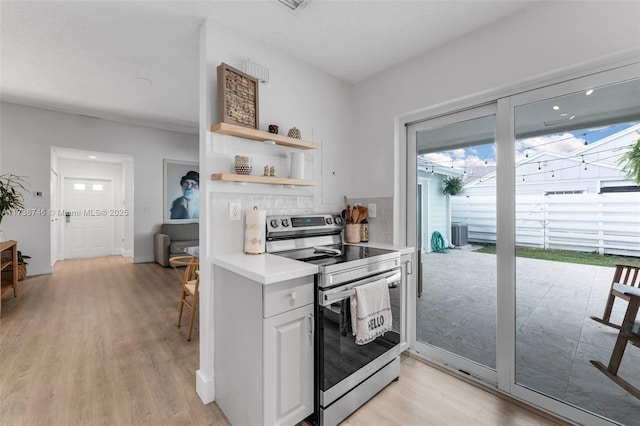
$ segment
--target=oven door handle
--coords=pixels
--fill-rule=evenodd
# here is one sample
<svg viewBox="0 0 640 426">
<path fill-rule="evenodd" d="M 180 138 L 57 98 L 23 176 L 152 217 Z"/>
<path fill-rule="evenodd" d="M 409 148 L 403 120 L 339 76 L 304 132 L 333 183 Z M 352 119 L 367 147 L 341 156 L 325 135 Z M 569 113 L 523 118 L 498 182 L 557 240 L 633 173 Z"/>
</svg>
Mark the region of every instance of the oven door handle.
<svg viewBox="0 0 640 426">
<path fill-rule="evenodd" d="M 354 285 L 345 290 L 335 293 L 323 293 L 323 301 L 326 303 L 330 303 L 334 301 L 343 299 L 350 296 L 355 295 L 355 287 L 373 282 L 374 280 L 359 284 Z M 401 279 L 401 272 L 397 272 L 392 275 L 386 278 L 387 283 L 390 288 L 396 288 L 393 284 Z"/>
</svg>

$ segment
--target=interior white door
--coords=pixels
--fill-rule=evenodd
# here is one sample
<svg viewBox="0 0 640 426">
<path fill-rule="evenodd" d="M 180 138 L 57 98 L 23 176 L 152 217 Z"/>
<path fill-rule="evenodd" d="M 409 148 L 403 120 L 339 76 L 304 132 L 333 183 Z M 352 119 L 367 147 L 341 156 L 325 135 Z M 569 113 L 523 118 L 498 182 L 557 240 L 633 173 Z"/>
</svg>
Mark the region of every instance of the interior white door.
<svg viewBox="0 0 640 426">
<path fill-rule="evenodd" d="M 114 197 L 112 181 L 108 180 L 65 178 L 64 183 L 63 203 L 64 215 L 63 219 L 64 225 L 64 255 L 65 259 L 74 258 L 84 258 L 111 255 L 113 247 L 113 217 L 110 213 L 114 206 Z"/>
</svg>

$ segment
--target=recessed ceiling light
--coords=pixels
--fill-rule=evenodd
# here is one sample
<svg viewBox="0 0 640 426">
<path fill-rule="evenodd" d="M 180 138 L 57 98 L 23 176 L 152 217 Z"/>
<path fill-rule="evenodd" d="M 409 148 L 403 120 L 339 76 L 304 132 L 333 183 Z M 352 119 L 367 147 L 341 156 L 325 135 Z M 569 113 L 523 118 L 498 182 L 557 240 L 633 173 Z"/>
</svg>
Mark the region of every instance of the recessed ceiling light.
<svg viewBox="0 0 640 426">
<path fill-rule="evenodd" d="M 594 92 L 594 90 L 593 89 L 589 89 L 585 94 L 587 96 L 588 96 Z"/>
<path fill-rule="evenodd" d="M 571 120 L 575 118 L 577 116 L 574 115 L 570 117 L 569 120 Z"/>
<path fill-rule="evenodd" d="M 556 111 L 560 109 L 560 107 L 556 105 L 554 107 L 553 105 L 553 110 L 557 110 Z"/>
<path fill-rule="evenodd" d="M 567 113 L 563 113 L 562 115 L 561 113 L 561 117 L 564 117 L 568 115 Z"/>
<path fill-rule="evenodd" d="M 97 157 L 93 155 L 90 155 L 89 158 L 92 159 L 96 159 Z"/>
</svg>

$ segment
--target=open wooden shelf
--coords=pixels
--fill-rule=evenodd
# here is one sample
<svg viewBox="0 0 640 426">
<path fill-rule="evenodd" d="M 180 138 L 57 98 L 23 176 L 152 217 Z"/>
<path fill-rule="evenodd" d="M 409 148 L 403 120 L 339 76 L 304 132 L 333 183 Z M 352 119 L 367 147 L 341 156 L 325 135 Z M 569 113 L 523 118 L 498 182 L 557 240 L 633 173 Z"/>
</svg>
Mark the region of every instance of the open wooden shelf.
<svg viewBox="0 0 640 426">
<path fill-rule="evenodd" d="M 299 149 L 315 149 L 319 147 L 317 143 L 266 132 L 254 129 L 223 122 L 220 122 L 211 126 L 211 132 L 243 138 L 261 142 L 268 141 L 274 141 L 275 144 Z"/>
<path fill-rule="evenodd" d="M 219 173 L 217 174 L 212 174 L 210 178 L 214 181 L 233 182 L 260 183 L 263 184 L 284 185 L 305 186 L 316 186 L 317 182 L 310 180 L 293 179 L 289 178 L 251 175 L 244 175 L 229 173 Z"/>
<path fill-rule="evenodd" d="M 10 260 L 4 260 L 2 261 L 1 262 L 1 267 L 0 269 L 3 270 L 9 266 L 11 266 L 13 262 Z"/>
</svg>

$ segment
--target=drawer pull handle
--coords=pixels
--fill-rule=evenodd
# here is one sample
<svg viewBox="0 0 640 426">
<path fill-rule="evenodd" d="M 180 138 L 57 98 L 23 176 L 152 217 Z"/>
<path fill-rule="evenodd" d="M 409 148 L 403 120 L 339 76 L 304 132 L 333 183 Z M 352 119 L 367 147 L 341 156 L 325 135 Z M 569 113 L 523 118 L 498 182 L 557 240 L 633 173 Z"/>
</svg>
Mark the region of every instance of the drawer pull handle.
<svg viewBox="0 0 640 426">
<path fill-rule="evenodd" d="M 297 292 L 293 292 L 290 294 L 290 298 L 293 300 L 295 300 L 297 297 Z"/>
</svg>

